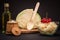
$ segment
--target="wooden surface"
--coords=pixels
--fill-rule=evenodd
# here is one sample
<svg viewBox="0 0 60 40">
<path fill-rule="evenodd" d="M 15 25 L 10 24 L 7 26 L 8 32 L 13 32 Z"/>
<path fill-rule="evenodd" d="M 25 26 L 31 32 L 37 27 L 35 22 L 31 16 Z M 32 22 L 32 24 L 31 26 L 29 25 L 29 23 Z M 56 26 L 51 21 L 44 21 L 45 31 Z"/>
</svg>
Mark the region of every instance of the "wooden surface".
<svg viewBox="0 0 60 40">
<path fill-rule="evenodd" d="M 38 29 L 26 30 L 28 29 L 21 29 L 21 32 L 24 33 L 31 33 L 38 32 Z"/>
</svg>

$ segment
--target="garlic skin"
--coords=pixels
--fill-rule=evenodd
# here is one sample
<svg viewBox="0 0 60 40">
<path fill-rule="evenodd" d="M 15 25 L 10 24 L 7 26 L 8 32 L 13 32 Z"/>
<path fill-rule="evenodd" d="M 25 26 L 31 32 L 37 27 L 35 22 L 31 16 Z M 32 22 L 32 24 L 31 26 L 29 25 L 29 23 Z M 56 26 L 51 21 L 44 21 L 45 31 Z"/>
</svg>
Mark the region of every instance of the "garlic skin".
<svg viewBox="0 0 60 40">
<path fill-rule="evenodd" d="M 52 35 L 56 32 L 58 25 L 54 22 L 50 22 L 48 23 L 39 23 L 38 27 L 39 31 L 41 34 Z"/>
</svg>

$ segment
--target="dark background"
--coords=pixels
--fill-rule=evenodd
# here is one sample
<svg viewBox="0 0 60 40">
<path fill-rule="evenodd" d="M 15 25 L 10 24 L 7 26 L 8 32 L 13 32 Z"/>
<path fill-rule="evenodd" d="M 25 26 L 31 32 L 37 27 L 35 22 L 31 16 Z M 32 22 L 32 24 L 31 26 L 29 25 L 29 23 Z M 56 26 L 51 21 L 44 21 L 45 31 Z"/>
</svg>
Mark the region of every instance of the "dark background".
<svg viewBox="0 0 60 40">
<path fill-rule="evenodd" d="M 58 0 L 0 0 L 0 32 L 2 28 L 2 20 L 1 19 L 2 19 L 2 16 L 1 16 L 4 11 L 4 3 L 6 3 L 6 2 L 10 4 L 10 8 L 9 8 L 12 16 L 12 19 L 14 19 L 15 20 L 18 13 L 21 12 L 22 10 L 24 10 L 24 9 L 30 9 L 30 8 L 33 8 L 34 9 L 35 5 L 37 2 L 40 2 L 40 6 L 38 12 L 40 14 L 41 18 L 42 18 L 46 16 L 46 12 L 48 12 L 48 16 L 49 18 L 52 18 L 52 21 L 59 21 L 60 20 L 60 14 L 59 13 L 60 12 L 59 10 L 60 10 L 59 6 L 60 5 Z M 44 37 L 46 37 L 45 39 L 48 40 L 50 39 L 50 40 L 55 40 L 56 39 L 56 40 L 59 39 L 60 36 L 59 35 L 60 35 L 60 30 L 59 31 L 60 27 L 58 26 L 58 29 L 55 35 L 58 37 L 54 38 L 54 36 L 52 37 L 51 38 L 48 36 L 47 38 L 46 36 L 42 36 L 42 37 L 40 36 L 40 38 L 38 38 L 38 36 L 36 36 L 36 39 L 35 40 L 37 40 L 37 38 L 40 39 L 41 38 L 41 40 L 43 40 Z M 29 34 L 26 34 L 26 35 L 24 34 L 25 36 Z M 34 34 L 34 35 L 38 35 L 38 34 Z M 21 38 L 23 37 L 24 38 L 23 35 L 22 36 Z M 28 38 L 26 37 L 25 40 L 27 40 L 26 38 Z M 32 34 L 30 34 L 30 37 Z M 34 37 L 33 35 L 32 37 Z M 34 38 L 32 38 L 34 40 Z M 2 35 L 1 35 L 2 36 Z M 5 36 L 6 36 L 6 35 Z M 14 37 L 13 37 L 14 38 Z M 3 39 L 4 39 L 4 38 Z M 5 38 L 6 39 L 6 38 Z M 54 38 L 54 39 L 53 38 Z M 28 40 L 29 40 L 29 39 Z"/>
</svg>

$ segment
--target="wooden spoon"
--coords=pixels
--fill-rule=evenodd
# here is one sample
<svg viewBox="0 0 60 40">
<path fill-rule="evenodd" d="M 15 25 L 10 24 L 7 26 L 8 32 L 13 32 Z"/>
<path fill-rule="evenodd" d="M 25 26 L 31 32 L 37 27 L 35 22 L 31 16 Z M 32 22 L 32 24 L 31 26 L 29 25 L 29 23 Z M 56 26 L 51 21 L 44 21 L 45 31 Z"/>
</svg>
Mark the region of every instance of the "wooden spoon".
<svg viewBox="0 0 60 40">
<path fill-rule="evenodd" d="M 33 21 L 37 12 L 38 9 L 40 4 L 38 1 L 33 12 L 32 16 L 30 20 L 27 24 L 27 29 L 30 30 L 32 29 L 34 25 Z"/>
</svg>

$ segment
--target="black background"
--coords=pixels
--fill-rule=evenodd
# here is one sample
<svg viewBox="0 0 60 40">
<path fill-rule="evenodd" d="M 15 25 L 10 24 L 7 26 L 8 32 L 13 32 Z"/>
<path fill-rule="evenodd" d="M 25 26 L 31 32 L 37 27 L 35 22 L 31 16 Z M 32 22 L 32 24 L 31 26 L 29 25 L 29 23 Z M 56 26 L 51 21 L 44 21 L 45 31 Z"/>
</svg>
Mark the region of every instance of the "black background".
<svg viewBox="0 0 60 40">
<path fill-rule="evenodd" d="M 40 6 L 38 12 L 40 14 L 41 18 L 44 18 L 46 16 L 46 12 L 48 12 L 48 17 L 53 19 L 51 20 L 54 21 L 59 21 L 60 20 L 60 16 L 59 11 L 60 10 L 59 5 L 59 1 L 57 0 L 0 0 L 0 32 L 2 28 L 2 19 L 1 21 L 2 17 L 1 16 L 4 11 L 4 3 L 6 3 L 6 2 L 10 4 L 10 8 L 9 8 L 12 16 L 12 20 L 13 18 L 15 20 L 18 13 L 25 9 L 28 9 L 33 8 L 34 9 L 36 3 L 39 2 L 40 2 Z M 60 27 L 58 25 L 58 32 L 57 30 L 56 34 L 60 35 L 60 29 L 59 31 Z M 37 40 L 36 38 L 35 40 Z M 54 40 L 53 38 L 52 40 Z M 31 34 L 30 33 L 30 35 L 31 35 Z M 43 40 L 43 39 L 42 38 L 42 40 Z"/>
</svg>

